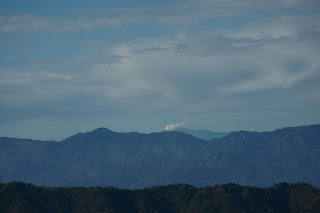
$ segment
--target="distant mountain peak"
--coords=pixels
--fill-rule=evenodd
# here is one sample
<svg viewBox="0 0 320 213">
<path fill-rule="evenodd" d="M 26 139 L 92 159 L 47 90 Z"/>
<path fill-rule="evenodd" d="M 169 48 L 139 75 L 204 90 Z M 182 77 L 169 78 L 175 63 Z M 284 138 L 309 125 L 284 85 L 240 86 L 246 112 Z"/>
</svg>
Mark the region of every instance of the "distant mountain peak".
<svg viewBox="0 0 320 213">
<path fill-rule="evenodd" d="M 113 132 L 113 131 L 105 127 L 101 127 L 96 129 L 92 131 L 90 132 L 92 133 L 105 132 Z"/>
<path fill-rule="evenodd" d="M 230 133 L 226 132 L 214 132 L 207 129 L 190 129 L 183 127 L 179 127 L 172 130 L 173 131 L 177 131 L 182 132 L 187 134 L 192 135 L 196 137 L 201 139 L 210 140 L 216 138 L 220 138 L 225 136 Z"/>
<path fill-rule="evenodd" d="M 78 133 L 63 140 L 62 141 L 62 142 L 73 141 L 84 138 L 84 137 L 91 138 L 94 140 L 98 139 L 98 140 L 102 139 L 107 135 L 111 134 L 112 133 L 117 133 L 115 132 L 114 132 L 109 129 L 104 127 L 100 127 L 100 128 L 93 130 L 89 132 L 82 133 Z"/>
<path fill-rule="evenodd" d="M 134 133 L 124 133 L 114 132 L 106 128 L 99 128 L 89 132 L 77 134 L 66 139 L 61 143 L 27 142 L 23 139 L 0 138 L 0 182 L 21 180 L 43 185 L 87 186 L 100 185 L 107 185 L 124 188 L 139 188 L 181 182 L 201 186 L 232 182 L 240 184 L 258 186 L 267 186 L 280 182 L 307 182 L 319 186 L 320 166 L 319 149 L 320 125 L 314 125 L 279 129 L 271 132 L 255 132 L 241 131 L 231 133 L 224 137 L 206 141 L 179 131 L 168 131 L 148 134 Z"/>
</svg>

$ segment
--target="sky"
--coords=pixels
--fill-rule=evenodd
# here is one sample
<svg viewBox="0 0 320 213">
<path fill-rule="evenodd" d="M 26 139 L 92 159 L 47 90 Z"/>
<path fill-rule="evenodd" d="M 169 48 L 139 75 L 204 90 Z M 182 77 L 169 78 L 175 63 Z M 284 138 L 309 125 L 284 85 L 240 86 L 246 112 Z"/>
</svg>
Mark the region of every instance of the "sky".
<svg viewBox="0 0 320 213">
<path fill-rule="evenodd" d="M 89 131 L 101 127 L 121 132 L 159 132 L 168 127 L 182 126 L 195 129 L 207 129 L 218 132 L 243 130 L 254 131 L 270 131 L 288 126 L 296 126 L 320 123 L 320 0 L 273 0 L 267 1 L 245 0 L 241 1 L 221 0 L 136 0 L 49 1 L 43 0 L 18 1 L 14 0 L 0 0 L 0 136 L 49 140 L 61 140 L 76 133 Z"/>
</svg>

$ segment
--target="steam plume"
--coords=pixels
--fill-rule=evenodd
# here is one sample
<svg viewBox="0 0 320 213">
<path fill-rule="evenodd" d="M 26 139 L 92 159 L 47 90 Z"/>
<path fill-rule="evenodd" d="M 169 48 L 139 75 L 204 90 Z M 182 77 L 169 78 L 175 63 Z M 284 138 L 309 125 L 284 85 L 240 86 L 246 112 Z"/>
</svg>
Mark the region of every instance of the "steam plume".
<svg viewBox="0 0 320 213">
<path fill-rule="evenodd" d="M 173 124 L 166 125 L 165 130 L 170 131 L 168 130 L 173 130 L 180 127 L 184 127 L 185 124 L 187 120 L 185 119 L 181 122 L 177 122 Z"/>
</svg>

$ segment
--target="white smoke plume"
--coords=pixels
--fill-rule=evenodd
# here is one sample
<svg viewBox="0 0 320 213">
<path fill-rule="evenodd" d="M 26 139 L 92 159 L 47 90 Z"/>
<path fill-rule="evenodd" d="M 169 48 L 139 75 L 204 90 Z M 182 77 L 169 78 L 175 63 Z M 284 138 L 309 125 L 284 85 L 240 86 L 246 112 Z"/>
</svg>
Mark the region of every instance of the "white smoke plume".
<svg viewBox="0 0 320 213">
<path fill-rule="evenodd" d="M 185 119 L 181 122 L 177 122 L 173 124 L 166 125 L 165 130 L 169 131 L 172 130 L 173 130 L 180 127 L 184 127 L 185 123 L 186 123 L 187 119 Z"/>
</svg>

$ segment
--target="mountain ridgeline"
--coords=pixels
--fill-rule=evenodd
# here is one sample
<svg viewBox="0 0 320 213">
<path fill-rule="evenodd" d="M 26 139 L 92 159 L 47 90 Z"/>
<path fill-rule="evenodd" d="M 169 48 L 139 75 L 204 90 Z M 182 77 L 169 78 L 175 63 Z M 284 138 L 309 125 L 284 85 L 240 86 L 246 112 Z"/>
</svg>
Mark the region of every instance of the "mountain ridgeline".
<svg viewBox="0 0 320 213">
<path fill-rule="evenodd" d="M 0 182 L 23 181 L 39 185 L 50 186 L 109 186 L 134 189 L 177 183 L 186 183 L 201 187 L 217 184 L 233 183 L 252 186 L 270 186 L 280 182 L 306 182 L 320 187 L 320 125 L 311 125 L 309 126 L 293 127 L 281 129 L 271 132 L 249 132 L 245 131 L 233 132 L 223 137 L 210 140 L 205 140 L 180 132 L 175 131 L 146 134 L 133 132 L 127 133 L 114 132 L 105 128 L 100 128 L 90 132 L 77 134 L 59 142 L 47 141 L 35 141 L 26 139 L 0 138 Z"/>
<path fill-rule="evenodd" d="M 225 136 L 230 133 L 228 132 L 215 132 L 205 129 L 190 129 L 182 127 L 177 127 L 179 128 L 176 128 L 172 131 L 177 131 L 185 133 L 191 135 L 195 136 L 195 137 L 207 140 L 210 140 L 216 138 L 220 138 Z"/>
</svg>

